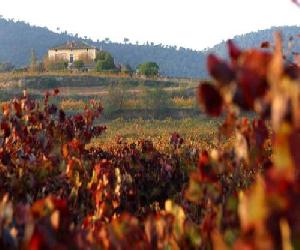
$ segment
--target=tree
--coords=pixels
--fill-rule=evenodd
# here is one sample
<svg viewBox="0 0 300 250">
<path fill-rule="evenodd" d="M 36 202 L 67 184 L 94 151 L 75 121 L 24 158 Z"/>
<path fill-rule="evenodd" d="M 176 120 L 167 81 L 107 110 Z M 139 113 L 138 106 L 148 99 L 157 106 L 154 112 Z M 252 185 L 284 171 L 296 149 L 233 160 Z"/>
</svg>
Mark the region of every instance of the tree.
<svg viewBox="0 0 300 250">
<path fill-rule="evenodd" d="M 96 64 L 96 71 L 101 72 L 101 71 L 110 70 L 114 70 L 116 67 L 114 63 L 114 59 L 111 54 L 105 51 L 99 51 L 96 56 L 96 60 L 95 58 Z"/>
<path fill-rule="evenodd" d="M 37 67 L 37 59 L 36 54 L 34 49 L 32 49 L 31 52 L 30 67 L 30 71 L 34 71 L 32 72 L 36 71 Z"/>
<path fill-rule="evenodd" d="M 111 43 L 110 38 L 106 38 L 104 39 L 105 43 L 110 43 L 110 41 Z"/>
<path fill-rule="evenodd" d="M 143 64 L 140 64 L 137 69 L 139 74 L 149 77 L 159 76 L 159 67 L 157 63 L 153 62 L 147 62 Z"/>
</svg>

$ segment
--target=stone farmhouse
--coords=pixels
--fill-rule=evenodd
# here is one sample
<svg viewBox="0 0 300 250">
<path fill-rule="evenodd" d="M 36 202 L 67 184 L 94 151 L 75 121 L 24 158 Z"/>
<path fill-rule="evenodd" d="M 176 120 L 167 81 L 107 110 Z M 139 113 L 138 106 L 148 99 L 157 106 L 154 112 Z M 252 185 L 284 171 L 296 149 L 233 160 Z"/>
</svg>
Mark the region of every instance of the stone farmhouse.
<svg viewBox="0 0 300 250">
<path fill-rule="evenodd" d="M 52 61 L 57 61 L 61 60 L 65 61 L 69 63 L 69 67 L 72 67 L 72 65 L 75 61 L 80 60 L 84 61 L 85 65 L 88 66 L 94 66 L 94 60 L 96 59 L 96 55 L 98 50 L 96 47 L 92 46 L 80 41 L 70 41 L 63 44 L 53 48 L 48 49 L 48 59 Z"/>
</svg>

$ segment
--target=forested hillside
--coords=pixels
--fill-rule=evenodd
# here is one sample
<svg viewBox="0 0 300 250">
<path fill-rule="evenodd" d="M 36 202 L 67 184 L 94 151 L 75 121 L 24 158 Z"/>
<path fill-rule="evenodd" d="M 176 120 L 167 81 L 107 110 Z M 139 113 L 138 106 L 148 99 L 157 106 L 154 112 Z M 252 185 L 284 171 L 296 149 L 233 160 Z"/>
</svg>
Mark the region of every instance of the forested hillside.
<svg viewBox="0 0 300 250">
<path fill-rule="evenodd" d="M 257 31 L 258 32 L 253 32 L 242 35 L 236 36 L 233 39 L 240 47 L 245 48 L 251 48 L 260 47 L 261 43 L 266 41 L 270 42 L 274 40 L 274 33 L 279 30 L 283 35 L 284 44 L 284 48 L 287 50 L 290 37 L 294 36 L 293 41 L 293 50 L 300 51 L 300 40 L 299 36 L 300 32 L 300 27 L 296 26 L 284 26 L 282 27 L 274 27 L 270 29 Z M 226 41 L 224 41 L 207 50 L 207 52 L 212 52 L 217 54 L 223 57 L 227 57 L 227 52 Z"/>
<path fill-rule="evenodd" d="M 206 67 L 206 56 L 208 52 L 213 52 L 223 55 L 225 54 L 225 41 L 219 44 L 210 49 L 203 51 L 199 51 L 183 48 L 177 48 L 173 46 L 156 45 L 152 43 L 142 44 L 132 44 L 128 42 L 125 44 L 112 42 L 108 39 L 101 41 L 94 41 L 69 34 L 67 32 L 55 33 L 44 27 L 31 26 L 24 22 L 9 20 L 0 17 L 0 62 L 10 62 L 19 67 L 28 64 L 32 47 L 34 48 L 40 61 L 46 53 L 48 48 L 59 44 L 69 40 L 83 40 L 89 43 L 112 53 L 118 63 L 123 64 L 130 64 L 134 69 L 137 65 L 147 61 L 154 61 L 159 64 L 161 73 L 163 75 L 175 77 L 181 77 L 202 78 L 207 76 Z M 298 27 L 288 27 L 274 28 L 251 33 L 235 37 L 237 44 L 244 48 L 253 47 L 258 47 L 262 41 L 271 40 L 274 30 L 282 29 L 286 42 L 290 35 L 294 35 L 300 33 Z"/>
<path fill-rule="evenodd" d="M 34 48 L 39 59 L 43 58 L 49 48 L 69 40 L 84 40 L 89 43 L 112 53 L 118 63 L 124 64 L 129 63 L 134 69 L 137 65 L 147 61 L 154 61 L 158 63 L 160 67 L 161 74 L 170 76 L 183 77 L 199 77 L 204 69 L 205 61 L 204 53 L 194 51 L 190 49 L 180 48 L 151 44 L 151 43 L 143 45 L 114 43 L 108 40 L 98 41 L 92 41 L 88 39 L 79 38 L 78 36 L 73 36 L 65 32 L 59 34 L 51 31 L 46 28 L 31 26 L 24 22 L 8 20 L 1 18 L 0 21 L 0 62 L 10 62 L 18 66 L 26 65 L 29 61 L 31 49 Z"/>
</svg>

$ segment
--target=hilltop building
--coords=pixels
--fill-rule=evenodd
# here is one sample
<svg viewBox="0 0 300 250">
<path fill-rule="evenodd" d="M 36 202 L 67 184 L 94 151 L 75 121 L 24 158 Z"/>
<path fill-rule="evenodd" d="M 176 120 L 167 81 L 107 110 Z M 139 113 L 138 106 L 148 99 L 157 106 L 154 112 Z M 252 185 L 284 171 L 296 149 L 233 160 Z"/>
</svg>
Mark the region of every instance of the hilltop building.
<svg viewBox="0 0 300 250">
<path fill-rule="evenodd" d="M 48 59 L 53 61 L 57 61 L 62 60 L 68 62 L 70 67 L 75 61 L 81 60 L 85 62 L 86 63 L 92 63 L 96 58 L 97 53 L 98 49 L 83 42 L 79 41 L 70 41 L 63 44 L 48 50 Z"/>
</svg>

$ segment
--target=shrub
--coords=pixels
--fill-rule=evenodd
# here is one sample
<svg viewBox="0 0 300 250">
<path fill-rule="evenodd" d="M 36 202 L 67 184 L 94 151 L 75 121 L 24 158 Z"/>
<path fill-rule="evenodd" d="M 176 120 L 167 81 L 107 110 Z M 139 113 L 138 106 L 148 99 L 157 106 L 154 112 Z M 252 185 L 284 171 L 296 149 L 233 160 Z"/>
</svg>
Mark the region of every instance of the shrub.
<svg viewBox="0 0 300 250">
<path fill-rule="evenodd" d="M 110 114 L 123 109 L 126 97 L 127 87 L 124 83 L 118 83 L 116 84 L 111 84 L 108 89 L 108 95 L 106 96 L 105 107 L 105 113 L 109 115 Z"/>
<path fill-rule="evenodd" d="M 158 87 L 154 88 L 145 90 L 144 103 L 145 108 L 152 111 L 155 118 L 156 118 L 162 115 L 167 111 L 170 106 L 170 99 L 167 92 L 161 87 Z"/>
<path fill-rule="evenodd" d="M 95 60 L 96 62 L 96 71 L 98 72 L 110 70 L 115 70 L 116 68 L 115 64 L 114 63 L 114 59 L 110 53 L 103 51 L 99 51 L 101 52 L 98 52 Z"/>
<path fill-rule="evenodd" d="M 73 65 L 75 69 L 81 70 L 82 68 L 83 70 L 84 65 L 85 65 L 83 60 L 78 60 L 74 61 Z"/>
<path fill-rule="evenodd" d="M 44 59 L 44 61 L 45 69 L 49 71 L 63 71 L 67 70 L 68 66 L 68 62 L 63 60 L 48 60 L 48 58 Z"/>
<path fill-rule="evenodd" d="M 140 64 L 137 69 L 138 73 L 147 77 L 154 77 L 159 75 L 159 67 L 157 63 L 153 62 L 147 62 L 143 64 Z"/>
</svg>

